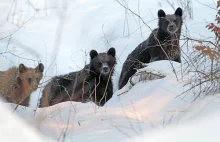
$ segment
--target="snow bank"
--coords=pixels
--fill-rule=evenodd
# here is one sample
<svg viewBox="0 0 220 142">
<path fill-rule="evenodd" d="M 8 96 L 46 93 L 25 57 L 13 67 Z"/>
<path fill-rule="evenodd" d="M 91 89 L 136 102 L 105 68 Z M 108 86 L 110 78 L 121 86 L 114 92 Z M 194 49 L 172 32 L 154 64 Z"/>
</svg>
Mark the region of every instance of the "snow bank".
<svg viewBox="0 0 220 142">
<path fill-rule="evenodd" d="M 178 81 L 177 73 L 179 73 L 181 68 L 180 67 L 181 64 L 173 61 L 164 60 L 158 61 L 151 63 L 145 64 L 146 67 L 141 69 L 138 69 L 136 73 L 131 77 L 130 76 L 129 80 L 125 86 L 121 89 L 115 92 L 119 95 L 123 94 L 124 93 L 129 91 L 133 86 L 139 82 L 144 81 L 144 82 L 163 78 L 170 74 L 175 74 Z"/>
<path fill-rule="evenodd" d="M 218 132 L 220 121 L 219 123 L 219 118 L 220 114 L 219 111 L 215 113 L 207 116 L 198 120 L 182 124 L 180 124 L 177 126 L 171 126 L 167 128 L 160 130 L 155 131 L 146 133 L 141 136 L 137 137 L 132 140 L 125 141 L 128 142 L 162 142 L 166 141 L 173 142 L 196 142 L 194 141 L 201 142 L 207 142 L 209 141 L 214 142 L 218 142 L 220 137 Z"/>
<path fill-rule="evenodd" d="M 0 126 L 1 124 L 0 131 L 1 135 L 0 137 L 0 141 L 5 142 L 11 142 L 13 141 L 22 142 L 26 141 L 41 142 L 50 140 L 48 139 L 41 134 L 35 129 L 29 125 L 22 119 L 16 115 L 12 113 L 12 111 L 6 107 L 4 105 L 2 101 L 0 101 L 1 106 L 0 109 L 1 114 L 2 114 L 0 118 Z"/>
</svg>

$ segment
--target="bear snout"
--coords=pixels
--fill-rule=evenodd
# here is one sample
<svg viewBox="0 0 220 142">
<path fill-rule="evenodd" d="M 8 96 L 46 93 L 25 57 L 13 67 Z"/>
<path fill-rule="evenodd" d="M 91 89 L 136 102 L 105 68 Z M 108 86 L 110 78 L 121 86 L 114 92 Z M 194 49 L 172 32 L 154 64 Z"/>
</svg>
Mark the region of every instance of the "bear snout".
<svg viewBox="0 0 220 142">
<path fill-rule="evenodd" d="M 109 68 L 107 67 L 103 67 L 103 71 L 106 72 L 108 72 Z"/>
<path fill-rule="evenodd" d="M 177 27 L 176 24 L 172 23 L 168 25 L 167 30 L 168 32 L 172 34 L 176 32 L 177 31 Z"/>
<path fill-rule="evenodd" d="M 102 68 L 102 73 L 104 74 L 108 74 L 109 72 L 109 68 L 107 64 L 108 63 L 103 63 Z"/>
</svg>

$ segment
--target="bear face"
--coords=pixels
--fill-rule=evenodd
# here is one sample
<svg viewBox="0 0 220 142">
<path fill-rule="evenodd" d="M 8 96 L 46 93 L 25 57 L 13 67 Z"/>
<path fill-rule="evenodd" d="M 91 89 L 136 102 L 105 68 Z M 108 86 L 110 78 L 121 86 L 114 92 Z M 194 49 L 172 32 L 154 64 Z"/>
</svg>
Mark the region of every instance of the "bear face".
<svg viewBox="0 0 220 142">
<path fill-rule="evenodd" d="M 90 66 L 90 72 L 96 76 L 108 76 L 113 72 L 114 66 L 116 63 L 115 55 L 116 53 L 115 48 L 110 48 L 107 53 L 100 53 L 98 54 L 96 50 L 91 50 L 90 53 L 90 59 L 91 57 Z"/>
<path fill-rule="evenodd" d="M 25 64 L 20 64 L 18 68 L 19 72 L 19 76 L 17 78 L 17 83 L 22 86 L 29 91 L 35 91 L 38 87 L 39 83 L 43 76 L 44 65 L 41 63 L 35 68 L 29 68 L 24 65 Z"/>
<path fill-rule="evenodd" d="M 166 14 L 161 8 L 158 12 L 159 24 L 159 30 L 160 30 L 166 33 L 167 34 L 171 35 L 177 33 L 180 29 L 181 31 L 182 19 L 182 13 L 183 13 L 181 8 L 177 8 L 174 14 L 170 14 L 166 15 Z"/>
</svg>

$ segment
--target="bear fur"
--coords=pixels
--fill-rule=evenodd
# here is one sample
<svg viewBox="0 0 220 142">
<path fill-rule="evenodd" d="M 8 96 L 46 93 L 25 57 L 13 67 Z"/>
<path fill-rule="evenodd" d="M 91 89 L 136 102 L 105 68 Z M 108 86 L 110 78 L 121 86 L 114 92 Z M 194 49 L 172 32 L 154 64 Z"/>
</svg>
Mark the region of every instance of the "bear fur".
<svg viewBox="0 0 220 142">
<path fill-rule="evenodd" d="M 115 54 L 116 54 L 115 48 L 110 48 L 107 53 L 100 53 L 98 54 L 96 50 L 90 50 L 90 64 L 86 65 L 82 70 L 76 72 L 72 72 L 68 74 L 53 77 L 51 81 L 47 84 L 43 91 L 43 94 L 40 103 L 39 107 L 45 107 L 57 104 L 58 103 L 66 101 L 75 101 L 84 103 L 90 101 L 90 100 L 99 106 L 103 106 L 113 95 L 113 90 L 112 77 L 114 69 L 116 62 Z"/>
<path fill-rule="evenodd" d="M 13 67 L 9 69 L 6 71 L 0 71 L 0 96 L 1 96 L 6 100 L 9 102 L 25 106 L 28 106 L 29 104 L 30 98 L 30 94 L 38 88 L 39 83 L 43 76 L 44 65 L 41 63 L 35 68 L 29 68 L 24 65 L 25 64 L 20 64 L 19 67 Z"/>
<path fill-rule="evenodd" d="M 159 27 L 153 30 L 148 39 L 143 42 L 136 47 L 128 56 L 126 60 L 123 65 L 119 80 L 119 84 L 118 85 L 120 90 L 125 84 L 126 84 L 131 76 L 135 74 L 136 70 L 142 67 L 142 63 L 147 63 L 159 60 L 170 60 L 178 62 L 181 62 L 181 55 L 179 43 L 180 36 L 181 32 L 182 22 L 182 13 L 183 13 L 181 8 L 177 8 L 174 14 L 170 14 L 166 15 L 166 14 L 163 10 L 159 10 L 158 12 L 158 16 L 159 20 L 158 25 Z"/>
</svg>

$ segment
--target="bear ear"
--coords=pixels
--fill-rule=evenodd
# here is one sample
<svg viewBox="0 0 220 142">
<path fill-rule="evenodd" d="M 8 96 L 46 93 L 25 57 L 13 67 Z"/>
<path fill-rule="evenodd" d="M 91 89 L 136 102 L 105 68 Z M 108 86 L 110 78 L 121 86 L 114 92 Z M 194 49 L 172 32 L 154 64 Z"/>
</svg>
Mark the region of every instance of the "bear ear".
<svg viewBox="0 0 220 142">
<path fill-rule="evenodd" d="M 178 7 L 175 12 L 175 15 L 177 15 L 181 17 L 183 12 L 182 13 L 182 9 L 179 7 Z"/>
<path fill-rule="evenodd" d="M 158 12 L 158 17 L 161 18 L 165 17 L 167 15 L 165 13 L 161 8 Z"/>
<path fill-rule="evenodd" d="M 45 71 L 44 70 L 44 66 L 41 62 L 35 69 L 41 72 Z"/>
<path fill-rule="evenodd" d="M 98 54 L 96 50 L 92 50 L 91 49 L 90 54 L 91 59 L 95 58 Z"/>
<path fill-rule="evenodd" d="M 116 52 L 115 48 L 111 47 L 108 51 L 107 53 L 110 55 L 113 55 L 111 56 L 115 57 Z"/>
<path fill-rule="evenodd" d="M 22 73 L 26 70 L 26 66 L 25 68 L 24 64 L 21 63 L 19 66 L 19 72 Z"/>
</svg>

